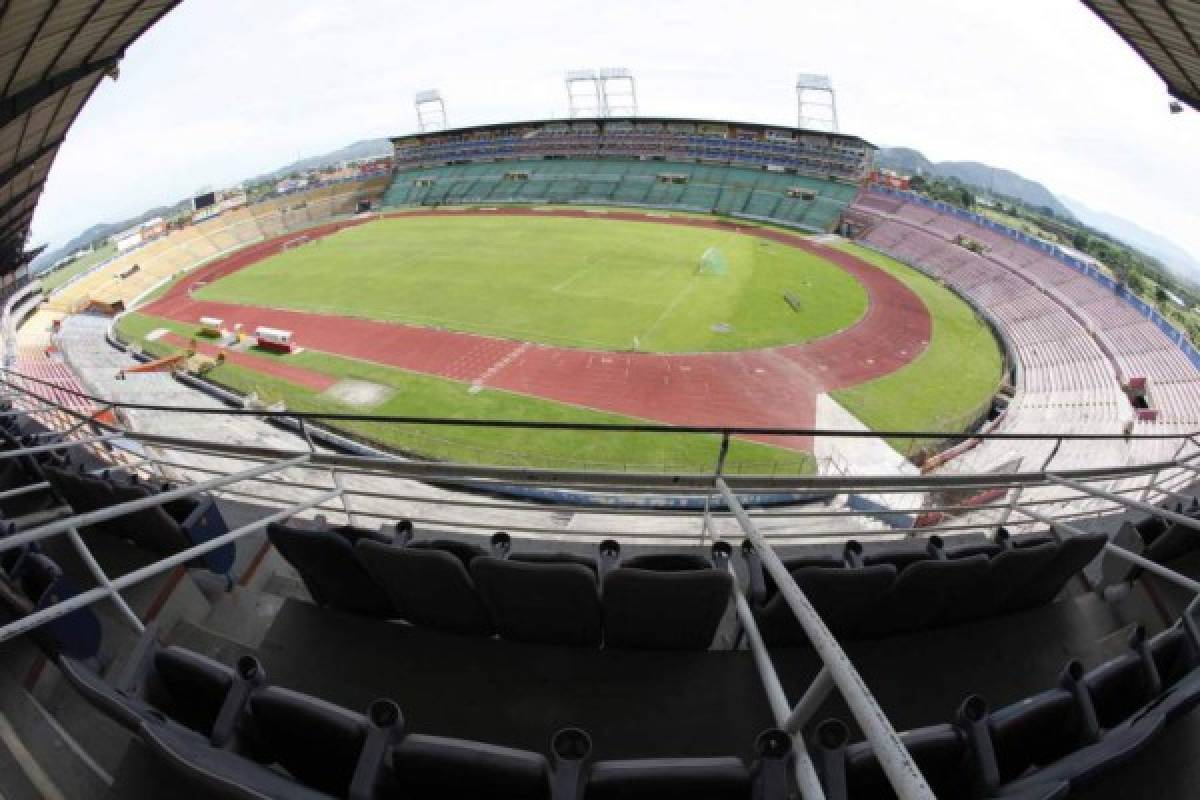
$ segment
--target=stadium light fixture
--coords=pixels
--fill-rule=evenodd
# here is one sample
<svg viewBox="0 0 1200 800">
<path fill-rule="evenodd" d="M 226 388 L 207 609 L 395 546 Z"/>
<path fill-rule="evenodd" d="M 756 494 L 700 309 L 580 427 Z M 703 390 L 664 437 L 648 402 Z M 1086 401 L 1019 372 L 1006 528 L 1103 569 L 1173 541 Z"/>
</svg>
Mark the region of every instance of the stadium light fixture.
<svg viewBox="0 0 1200 800">
<path fill-rule="evenodd" d="M 438 89 L 431 89 L 417 92 L 415 96 L 415 107 L 417 116 L 418 132 L 422 133 L 443 130 L 447 127 L 447 119 L 444 101 Z"/>
<path fill-rule="evenodd" d="M 826 75 L 807 73 L 802 73 L 797 76 L 796 86 L 798 117 L 798 128 L 818 130 L 834 133 L 839 132 L 835 92 L 830 78 Z"/>
</svg>

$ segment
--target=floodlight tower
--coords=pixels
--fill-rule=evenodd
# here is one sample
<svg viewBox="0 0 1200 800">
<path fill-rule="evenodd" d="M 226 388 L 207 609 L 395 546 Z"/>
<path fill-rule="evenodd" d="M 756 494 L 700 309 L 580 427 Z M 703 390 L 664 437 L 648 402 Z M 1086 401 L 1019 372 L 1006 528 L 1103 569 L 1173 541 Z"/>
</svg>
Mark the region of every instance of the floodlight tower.
<svg viewBox="0 0 1200 800">
<path fill-rule="evenodd" d="M 821 130 L 835 133 L 839 131 L 835 94 L 830 77 L 824 75 L 803 73 L 798 75 L 796 85 L 798 112 L 798 128 Z"/>
<path fill-rule="evenodd" d="M 605 116 L 630 117 L 637 116 L 637 98 L 635 81 L 630 70 L 623 68 L 603 68 L 598 71 L 597 84 L 599 88 L 601 101 Z"/>
<path fill-rule="evenodd" d="M 565 84 L 568 98 L 569 118 L 592 117 L 605 117 L 605 108 L 600 78 L 594 69 L 574 69 L 566 71 Z"/>
<path fill-rule="evenodd" d="M 417 92 L 415 96 L 415 104 L 418 126 L 418 132 L 422 133 L 443 130 L 447 127 L 447 120 L 444 101 L 439 91 L 434 89 Z"/>
</svg>

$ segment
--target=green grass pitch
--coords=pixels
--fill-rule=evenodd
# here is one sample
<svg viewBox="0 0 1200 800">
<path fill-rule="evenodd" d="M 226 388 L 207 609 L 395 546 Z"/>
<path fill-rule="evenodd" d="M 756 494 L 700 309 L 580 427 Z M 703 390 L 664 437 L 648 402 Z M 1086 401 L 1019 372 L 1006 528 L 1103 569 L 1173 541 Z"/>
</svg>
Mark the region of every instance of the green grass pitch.
<svg viewBox="0 0 1200 800">
<path fill-rule="evenodd" d="M 733 232 L 603 219 L 483 217 L 443 217 L 382 220 L 339 232 L 316 243 L 300 246 L 223 278 L 195 292 L 200 299 L 410 323 L 556 345 L 651 352 L 693 352 L 749 349 L 812 340 L 851 326 L 866 312 L 866 292 L 850 275 L 821 258 L 784 245 Z M 725 275 L 697 274 L 701 257 L 709 247 L 716 247 L 729 263 Z M 801 301 L 799 312 L 786 302 L 785 293 Z"/>
</svg>

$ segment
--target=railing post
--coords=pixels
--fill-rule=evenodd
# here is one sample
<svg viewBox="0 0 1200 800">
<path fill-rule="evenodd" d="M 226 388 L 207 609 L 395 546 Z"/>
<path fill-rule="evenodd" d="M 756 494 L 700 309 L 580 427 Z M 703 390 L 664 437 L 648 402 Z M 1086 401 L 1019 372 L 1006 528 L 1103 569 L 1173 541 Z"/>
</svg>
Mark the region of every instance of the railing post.
<svg viewBox="0 0 1200 800">
<path fill-rule="evenodd" d="M 345 490 L 341 476 L 335 467 L 331 466 L 328 469 L 332 481 L 333 487 L 339 491 L 347 521 L 347 525 L 354 527 L 356 522 L 350 506 L 349 497 Z M 303 417 L 296 417 L 301 433 L 307 444 L 311 455 L 315 456 L 317 454 L 315 446 Z"/>
</svg>

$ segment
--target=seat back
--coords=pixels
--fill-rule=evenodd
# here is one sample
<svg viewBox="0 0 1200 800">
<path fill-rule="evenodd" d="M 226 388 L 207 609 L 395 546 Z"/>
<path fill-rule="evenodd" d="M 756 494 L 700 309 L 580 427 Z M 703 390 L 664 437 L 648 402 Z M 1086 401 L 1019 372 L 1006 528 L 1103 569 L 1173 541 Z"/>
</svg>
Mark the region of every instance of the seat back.
<svg viewBox="0 0 1200 800">
<path fill-rule="evenodd" d="M 937 798 L 961 798 L 970 796 L 971 776 L 969 765 L 969 752 L 965 738 L 957 728 L 947 723 L 906 731 L 899 737 Z M 869 742 L 864 741 L 847 747 L 845 755 L 847 794 L 849 798 L 870 798 L 874 800 L 884 800 L 897 797 Z"/>
<path fill-rule="evenodd" d="M 1061 592 L 1067 581 L 1090 563 L 1103 549 L 1108 540 L 1106 534 L 1098 532 L 1065 537 L 1059 545 L 1055 555 L 1034 577 L 1030 582 L 1010 596 L 1003 605 L 1005 610 L 1020 610 L 1044 605 L 1050 602 Z"/>
<path fill-rule="evenodd" d="M 392 798 L 407 800 L 441 800 L 445 798 L 519 798 L 531 800 L 547 800 L 551 795 L 549 763 L 542 754 L 464 740 L 411 733 L 391 749 L 390 769 L 375 796 L 381 800 Z"/>
<path fill-rule="evenodd" d="M 583 793 L 584 800 L 660 800 L 665 797 L 692 800 L 749 800 L 752 796 L 752 779 L 749 771 L 741 760 L 731 757 L 710 758 L 649 759 L 600 761 L 593 764 L 588 773 Z"/>
<path fill-rule="evenodd" d="M 87 659 L 99 654 L 103 635 L 100 622 L 92 608 L 84 606 L 35 628 L 34 635 L 42 648 L 55 655 L 61 653 L 77 659 Z M 40 552 L 30 548 L 15 566 L 13 578 L 29 605 L 23 613 L 38 611 L 77 595 L 76 589 L 55 562 Z M 12 610 L 18 612 L 26 607 L 24 602 L 19 602 Z"/>
<path fill-rule="evenodd" d="M 569 645 L 600 645 L 602 633 L 602 614 L 595 570 L 578 563 L 532 562 L 482 557 L 472 561 L 470 572 L 500 635 L 508 640 Z"/>
<path fill-rule="evenodd" d="M 989 559 L 986 572 L 981 581 L 955 603 L 948 604 L 943 613 L 942 622 L 956 622 L 974 619 L 998 612 L 1004 607 L 1008 597 L 1019 591 L 1038 576 L 1041 571 L 1055 556 L 1058 550 L 1056 544 L 1046 543 L 1041 545 L 1000 551 Z"/>
<path fill-rule="evenodd" d="M 147 677 L 146 698 L 152 705 L 177 722 L 206 736 L 210 736 L 227 694 L 234 681 L 234 673 L 231 668 L 189 650 L 172 646 L 158 650 L 153 657 L 153 668 Z"/>
<path fill-rule="evenodd" d="M 366 570 L 383 589 L 397 614 L 415 625 L 453 633 L 487 635 L 494 631 L 491 619 L 461 558 L 454 553 L 430 547 L 396 547 L 369 540 L 361 540 L 355 547 L 356 554 Z"/>
<path fill-rule="evenodd" d="M 880 601 L 886 595 L 896 579 L 896 568 L 889 564 L 881 564 L 870 567 L 854 568 L 803 567 L 794 571 L 792 577 L 834 635 L 840 637 L 853 638 L 860 634 L 864 621 L 874 614 Z M 771 599 L 758 615 L 760 632 L 768 645 L 795 645 L 807 643 L 808 639 L 787 602 L 780 594 Z"/>
<path fill-rule="evenodd" d="M 268 539 L 297 571 L 317 604 L 343 611 L 388 617 L 392 612 L 388 598 L 355 557 L 355 552 L 347 540 L 330 530 L 307 530 L 272 522 L 267 529 Z"/>
<path fill-rule="evenodd" d="M 338 797 L 346 797 L 367 733 L 368 723 L 365 717 L 313 697 L 277 687 L 269 687 L 253 693 L 248 704 L 256 743 L 266 758 L 280 765 L 303 784 Z"/>
<path fill-rule="evenodd" d="M 119 517 L 110 522 L 107 529 L 111 532 L 121 531 L 126 538 L 151 552 L 162 555 L 169 555 L 180 552 L 191 546 L 191 541 L 178 522 L 174 519 L 160 506 L 154 506 Z M 112 503 L 123 503 L 151 497 L 156 493 L 145 484 L 114 481 L 104 481 Z"/>
<path fill-rule="evenodd" d="M 730 573 L 712 568 L 662 571 L 623 565 L 605 576 L 602 599 L 605 647 L 640 649 L 706 649 L 711 645 L 720 621 L 731 598 L 732 580 Z"/>
<path fill-rule="evenodd" d="M 1141 658 L 1135 652 L 1128 652 L 1103 664 L 1087 673 L 1083 679 L 1091 698 L 1101 728 L 1110 729 L 1124 721 L 1132 714 L 1153 699 L 1153 689 Z"/>
<path fill-rule="evenodd" d="M 1033 696 L 994 712 L 990 716 L 988 722 L 1001 782 L 1006 783 L 1020 776 L 1029 769 L 1051 764 L 1076 749 L 1082 734 L 1082 727 L 1076 702 L 1068 690 L 1054 689 Z"/>
<path fill-rule="evenodd" d="M 946 610 L 974 591 L 988 570 L 988 558 L 982 554 L 965 558 L 950 560 L 925 560 L 914 563 L 901 572 L 885 597 L 879 603 L 877 613 L 863 621 L 862 630 L 864 634 L 881 636 L 923 628 L 941 618 Z"/>
</svg>

